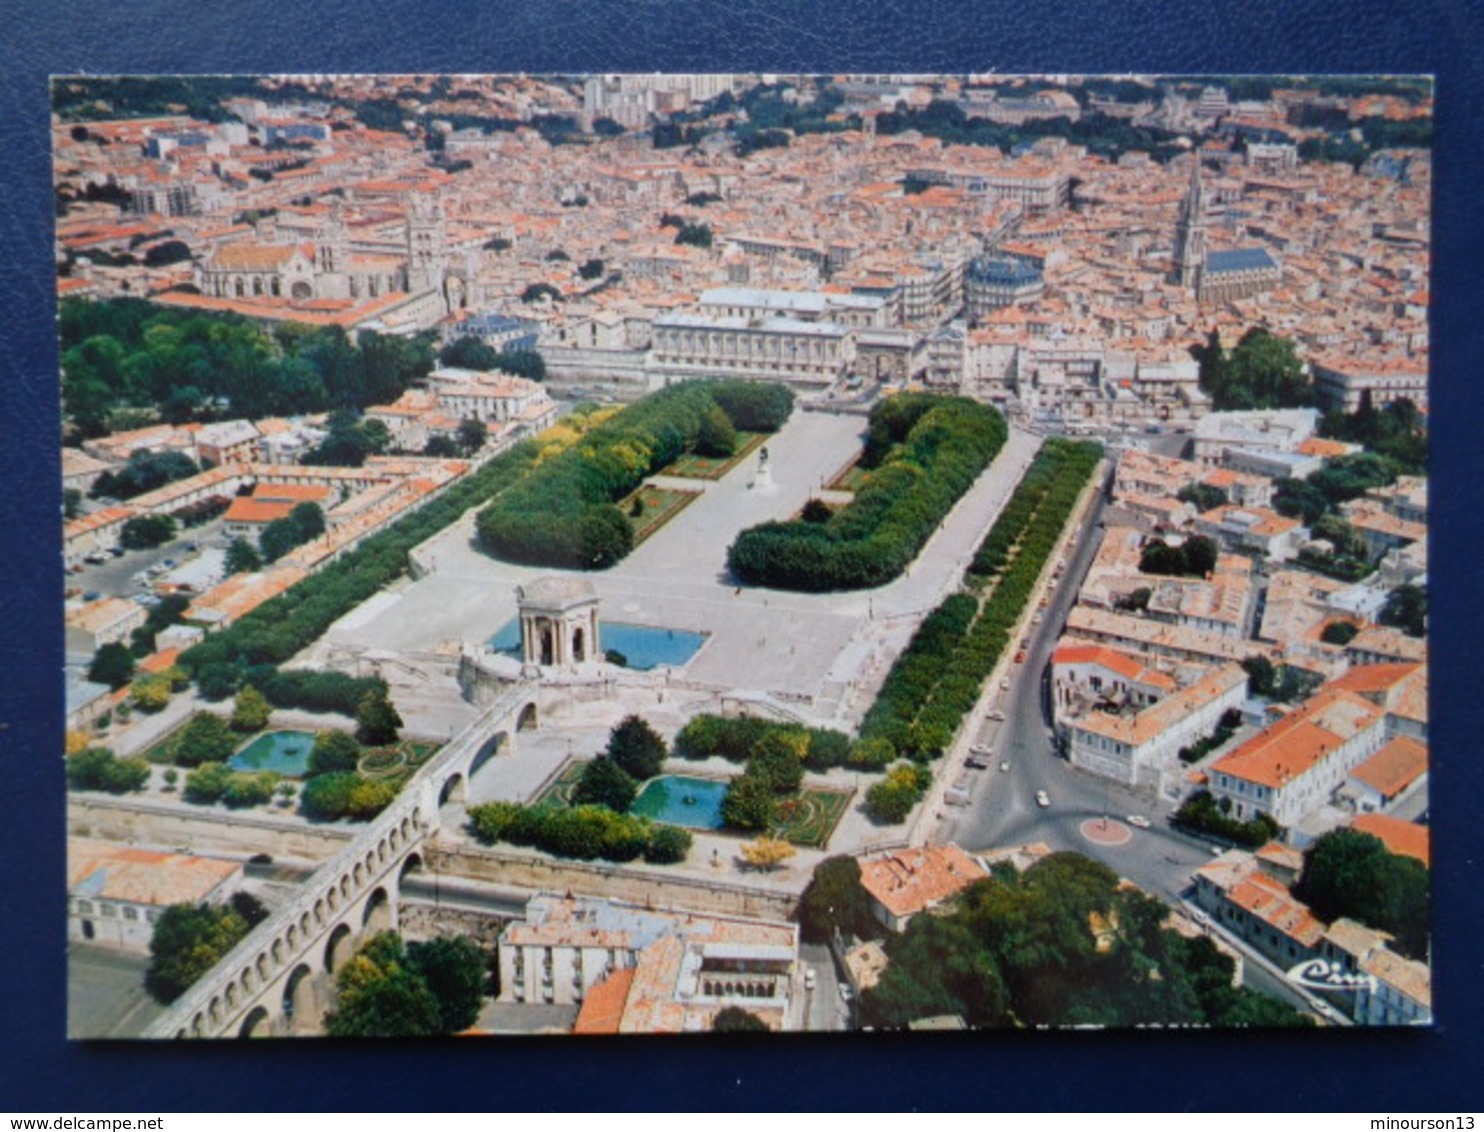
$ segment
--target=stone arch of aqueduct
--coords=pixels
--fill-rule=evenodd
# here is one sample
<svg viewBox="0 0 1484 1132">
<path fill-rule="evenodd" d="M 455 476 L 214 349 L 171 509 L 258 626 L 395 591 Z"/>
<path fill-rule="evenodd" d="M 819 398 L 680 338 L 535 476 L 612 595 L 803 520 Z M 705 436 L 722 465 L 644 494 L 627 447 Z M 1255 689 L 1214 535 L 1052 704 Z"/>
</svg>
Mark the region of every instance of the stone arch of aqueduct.
<svg viewBox="0 0 1484 1132">
<path fill-rule="evenodd" d="M 439 806 L 450 800 L 461 800 L 471 775 L 491 757 L 513 750 L 516 731 L 536 725 L 538 711 L 534 684 L 522 682 L 495 698 L 476 721 L 419 770 L 395 801 L 342 850 L 319 867 L 290 902 L 261 923 L 144 1032 L 149 1038 L 201 1038 L 279 1036 L 316 1033 L 330 994 L 334 974 L 351 955 L 360 940 L 379 931 L 397 928 L 403 880 L 422 866 L 422 847 L 439 829 Z"/>
</svg>

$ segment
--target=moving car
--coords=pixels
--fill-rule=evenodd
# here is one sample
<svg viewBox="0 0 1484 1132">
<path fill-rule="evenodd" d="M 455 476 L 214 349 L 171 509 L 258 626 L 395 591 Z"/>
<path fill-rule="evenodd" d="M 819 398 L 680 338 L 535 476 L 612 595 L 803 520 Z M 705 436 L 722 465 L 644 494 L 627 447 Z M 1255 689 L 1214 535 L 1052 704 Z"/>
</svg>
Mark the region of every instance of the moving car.
<svg viewBox="0 0 1484 1132">
<path fill-rule="evenodd" d="M 1005 773 L 1009 771 L 1010 767 L 1010 763 L 1008 761 L 1002 760 L 999 765 L 999 769 L 1001 773 Z"/>
<path fill-rule="evenodd" d="M 1046 791 L 1042 790 L 1036 792 L 1036 801 L 1038 805 L 1043 808 L 1048 808 L 1050 805 L 1050 801 Z"/>
<path fill-rule="evenodd" d="M 1126 818 L 1128 824 L 1141 829 L 1147 829 L 1151 827 L 1151 823 L 1149 819 L 1140 815 L 1131 815 Z"/>
</svg>

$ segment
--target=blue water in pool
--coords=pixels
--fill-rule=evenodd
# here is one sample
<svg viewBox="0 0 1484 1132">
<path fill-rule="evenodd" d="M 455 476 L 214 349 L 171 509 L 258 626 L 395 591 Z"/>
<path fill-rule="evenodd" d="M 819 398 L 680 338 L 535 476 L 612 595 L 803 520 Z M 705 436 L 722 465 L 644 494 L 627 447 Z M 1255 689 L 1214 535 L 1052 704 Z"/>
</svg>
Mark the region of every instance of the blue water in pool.
<svg viewBox="0 0 1484 1132">
<path fill-rule="evenodd" d="M 728 786 L 728 782 L 666 774 L 647 783 L 631 807 L 631 812 L 663 823 L 698 829 L 719 829 L 723 827 L 720 811 Z"/>
<path fill-rule="evenodd" d="M 290 776 L 301 777 L 306 774 L 310 754 L 316 737 L 313 732 L 294 730 L 276 730 L 258 736 L 227 760 L 230 768 L 245 771 L 271 771 Z"/>
<path fill-rule="evenodd" d="M 630 668 L 646 671 L 660 665 L 682 666 L 690 660 L 705 641 L 705 635 L 693 632 L 609 622 L 604 621 L 600 628 L 600 640 L 603 651 L 616 651 L 624 655 Z M 520 627 L 518 618 L 506 623 L 489 641 L 491 649 L 520 659 Z"/>
</svg>

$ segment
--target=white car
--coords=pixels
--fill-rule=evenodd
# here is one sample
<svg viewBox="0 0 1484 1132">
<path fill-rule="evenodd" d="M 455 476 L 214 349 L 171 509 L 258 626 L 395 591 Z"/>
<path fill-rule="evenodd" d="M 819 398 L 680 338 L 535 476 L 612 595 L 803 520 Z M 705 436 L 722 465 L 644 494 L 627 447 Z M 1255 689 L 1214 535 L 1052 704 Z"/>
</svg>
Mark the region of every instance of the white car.
<svg viewBox="0 0 1484 1132">
<path fill-rule="evenodd" d="M 1001 722 L 1005 720 L 1005 716 L 1004 712 L 998 709 L 994 709 L 987 712 L 986 716 L 989 720 Z"/>
<path fill-rule="evenodd" d="M 1148 829 L 1152 826 L 1149 819 L 1140 815 L 1129 815 L 1126 820 L 1131 825 L 1141 829 Z"/>
<path fill-rule="evenodd" d="M 1037 792 L 1035 796 L 1037 805 L 1043 808 L 1048 808 L 1051 804 L 1046 791 L 1042 790 Z"/>
</svg>

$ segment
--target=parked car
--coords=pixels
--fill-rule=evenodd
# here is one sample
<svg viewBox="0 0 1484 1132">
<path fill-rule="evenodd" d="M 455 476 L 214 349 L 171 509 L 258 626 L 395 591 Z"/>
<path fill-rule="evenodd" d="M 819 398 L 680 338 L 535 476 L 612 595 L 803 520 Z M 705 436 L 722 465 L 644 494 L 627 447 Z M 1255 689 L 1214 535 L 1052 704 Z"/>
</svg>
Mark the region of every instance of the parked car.
<svg viewBox="0 0 1484 1132">
<path fill-rule="evenodd" d="M 1131 825 L 1141 829 L 1147 829 L 1151 827 L 1151 823 L 1149 819 L 1140 815 L 1129 815 L 1126 820 Z"/>
<path fill-rule="evenodd" d="M 807 990 L 812 991 L 816 988 L 816 975 L 813 968 L 806 968 L 804 975 L 804 983 Z"/>
<path fill-rule="evenodd" d="M 1026 653 L 1024 649 L 1017 651 L 1014 661 L 1017 665 L 1025 662 L 1026 657 Z"/>
<path fill-rule="evenodd" d="M 1006 760 L 1002 760 L 999 765 L 999 771 L 1004 774 L 1010 770 L 1010 763 Z"/>
</svg>

